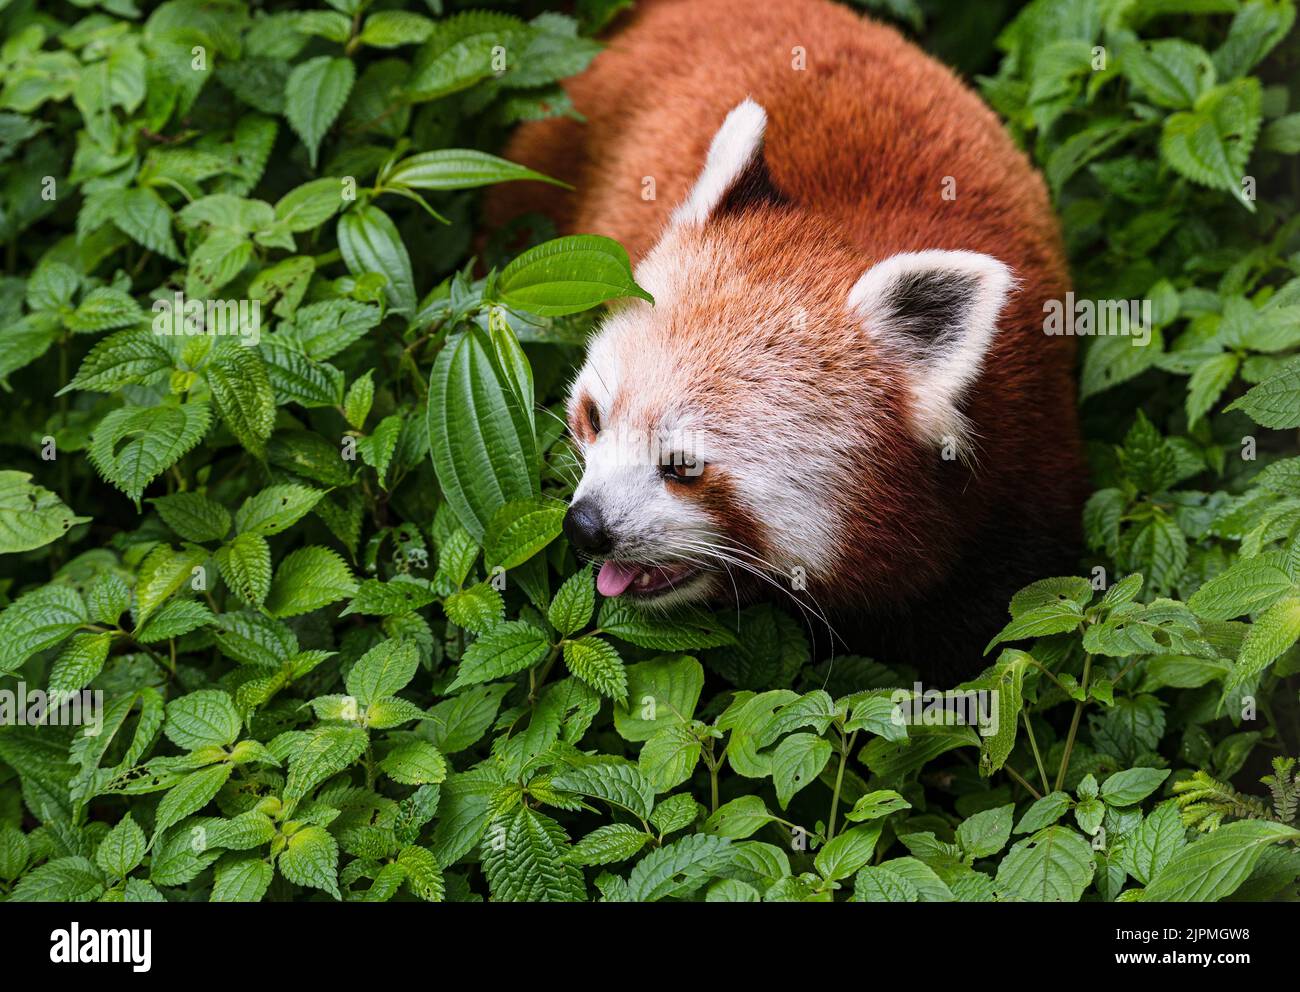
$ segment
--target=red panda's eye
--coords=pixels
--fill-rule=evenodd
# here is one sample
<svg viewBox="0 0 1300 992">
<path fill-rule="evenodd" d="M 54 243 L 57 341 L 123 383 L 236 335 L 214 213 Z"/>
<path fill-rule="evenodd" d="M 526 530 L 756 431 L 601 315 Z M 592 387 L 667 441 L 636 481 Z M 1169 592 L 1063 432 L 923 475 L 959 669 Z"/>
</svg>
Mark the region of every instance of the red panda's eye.
<svg viewBox="0 0 1300 992">
<path fill-rule="evenodd" d="M 587 410 L 587 415 L 588 423 L 593 433 L 598 435 L 601 429 L 599 413 L 594 403 L 589 403 Z"/>
<path fill-rule="evenodd" d="M 680 483 L 692 483 L 698 480 L 704 469 L 704 463 L 697 461 L 687 461 L 679 457 L 675 457 L 668 462 L 661 466 L 661 471 L 665 479 Z"/>
</svg>

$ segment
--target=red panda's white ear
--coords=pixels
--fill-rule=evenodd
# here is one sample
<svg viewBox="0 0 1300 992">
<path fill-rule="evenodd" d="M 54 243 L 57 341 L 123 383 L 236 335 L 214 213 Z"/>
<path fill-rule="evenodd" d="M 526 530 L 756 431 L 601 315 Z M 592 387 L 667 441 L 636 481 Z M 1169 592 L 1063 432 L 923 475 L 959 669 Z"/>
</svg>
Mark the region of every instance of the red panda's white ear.
<svg viewBox="0 0 1300 992">
<path fill-rule="evenodd" d="M 931 250 L 893 255 L 868 269 L 849 292 L 848 306 L 864 321 L 867 332 L 903 358 L 911 371 L 914 413 L 925 438 L 943 445 L 952 442 L 965 449 L 966 422 L 959 409 L 963 394 L 977 378 L 997 328 L 997 318 L 1015 281 L 1010 270 L 1001 262 L 985 254 L 968 251 Z"/>
<path fill-rule="evenodd" d="M 712 140 L 703 169 L 689 195 L 672 213 L 673 224 L 702 224 L 710 218 L 731 210 L 739 210 L 760 203 L 778 203 L 784 199 L 772 184 L 763 156 L 764 135 L 767 121 L 766 110 L 752 99 L 747 98 L 731 110 Z"/>
</svg>

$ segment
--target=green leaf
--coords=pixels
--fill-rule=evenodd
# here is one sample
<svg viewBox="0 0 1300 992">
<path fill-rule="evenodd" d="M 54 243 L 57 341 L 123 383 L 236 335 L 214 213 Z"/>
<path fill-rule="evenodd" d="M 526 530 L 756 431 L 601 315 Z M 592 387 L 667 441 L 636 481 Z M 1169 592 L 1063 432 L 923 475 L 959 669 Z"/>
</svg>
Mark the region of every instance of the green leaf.
<svg viewBox="0 0 1300 992">
<path fill-rule="evenodd" d="M 1183 824 L 1177 801 L 1171 800 L 1161 804 L 1146 817 L 1140 827 L 1126 838 L 1121 852 L 1125 869 L 1141 883 L 1146 884 L 1186 845 L 1186 829 Z"/>
<path fill-rule="evenodd" d="M 473 11 L 437 21 L 431 34 L 414 58 L 406 88 L 412 100 L 431 100 L 463 90 L 495 74 L 494 53 L 498 48 L 506 53 L 519 50 L 519 43 L 527 28 L 516 18 L 501 14 Z"/>
<path fill-rule="evenodd" d="M 984 650 L 985 655 L 999 643 L 1068 632 L 1077 629 L 1083 618 L 1082 610 L 1078 603 L 1067 600 L 1053 602 L 1028 610 L 1011 620 L 993 639 Z"/>
<path fill-rule="evenodd" d="M 546 632 L 527 622 L 518 620 L 502 623 L 478 639 L 466 649 L 454 682 L 448 687 L 448 691 L 508 676 L 537 664 L 545 657 L 551 646 Z"/>
<path fill-rule="evenodd" d="M 275 397 L 265 363 L 256 349 L 239 346 L 225 349 L 224 353 L 209 364 L 206 370 L 206 376 L 219 413 L 226 425 L 244 447 L 259 458 L 265 458 L 267 441 L 274 427 L 275 413 Z"/>
<path fill-rule="evenodd" d="M 305 826 L 289 837 L 285 849 L 279 856 L 277 863 L 280 873 L 289 881 L 295 884 L 323 890 L 338 899 L 342 899 L 337 882 L 338 845 L 333 836 L 322 826 Z"/>
<path fill-rule="evenodd" d="M 106 572 L 93 577 L 82 589 L 91 619 L 109 625 L 115 625 L 122 614 L 130 607 L 130 590 L 123 578 L 118 573 Z"/>
<path fill-rule="evenodd" d="M 275 617 L 290 617 L 309 612 L 354 595 L 359 587 L 348 566 L 337 552 L 324 547 L 308 546 L 297 550 L 286 556 L 277 569 L 266 598 L 266 608 Z"/>
<path fill-rule="evenodd" d="M 690 826 L 698 820 L 704 808 L 687 793 L 679 793 L 665 798 L 656 804 L 651 816 L 651 824 L 664 835 L 672 833 Z"/>
<path fill-rule="evenodd" d="M 223 540 L 230 530 L 231 518 L 226 509 L 208 497 L 199 493 L 185 492 L 150 499 L 151 503 L 167 525 L 179 536 L 186 540 L 203 543 Z"/>
<path fill-rule="evenodd" d="M 1166 769 L 1144 768 L 1135 768 L 1117 772 L 1106 779 L 1101 786 L 1101 796 L 1109 805 L 1119 807 L 1135 805 L 1156 790 L 1171 773 Z"/>
<path fill-rule="evenodd" d="M 1278 429 L 1300 428 L 1300 358 L 1290 361 L 1272 376 L 1255 386 L 1229 406 L 1227 410 L 1241 409 L 1263 426 Z"/>
<path fill-rule="evenodd" d="M 310 165 L 315 168 L 320 143 L 346 102 L 355 80 L 355 69 L 349 59 L 322 55 L 297 65 L 289 75 L 285 89 L 285 115 L 294 131 L 301 137 L 308 150 Z"/>
<path fill-rule="evenodd" d="M 160 380 L 173 364 L 171 355 L 155 334 L 135 329 L 120 331 L 97 342 L 83 360 L 74 378 L 55 395 L 61 395 L 76 389 L 98 392 L 113 393 L 128 385 L 150 385 Z"/>
<path fill-rule="evenodd" d="M 1066 576 L 1039 580 L 1019 590 L 1012 598 L 1010 605 L 1010 612 L 1013 618 L 1020 618 L 1027 613 L 1042 607 L 1072 603 L 1082 608 L 1087 606 L 1094 593 L 1090 580 L 1077 576 Z"/>
<path fill-rule="evenodd" d="M 231 695 L 221 690 L 199 690 L 173 700 L 167 705 L 164 732 L 168 738 L 180 748 L 191 751 L 204 747 L 225 747 L 234 743 L 240 732 L 242 721 Z"/>
<path fill-rule="evenodd" d="M 956 834 L 957 843 L 970 858 L 990 857 L 1002 850 L 1011 835 L 1014 806 L 1009 804 L 974 814 L 959 825 Z"/>
<path fill-rule="evenodd" d="M 450 621 L 477 634 L 484 634 L 504 619 L 505 606 L 501 593 L 487 581 L 454 593 L 444 599 L 444 609 Z"/>
<path fill-rule="evenodd" d="M 855 874 L 869 862 L 873 856 L 882 828 L 882 824 L 869 824 L 851 828 L 839 834 L 824 845 L 815 858 L 815 867 L 822 877 L 830 881 L 840 880 Z"/>
<path fill-rule="evenodd" d="M 123 879 L 142 863 L 148 844 L 144 833 L 128 811 L 100 844 L 96 852 L 96 862 L 109 879 Z"/>
<path fill-rule="evenodd" d="M 762 798 L 755 795 L 744 795 L 719 807 L 705 822 L 703 832 L 733 839 L 743 839 L 749 836 L 768 823 L 775 821 L 776 817 L 769 813 Z"/>
<path fill-rule="evenodd" d="M 1135 43 L 1125 47 L 1120 53 L 1119 66 L 1124 75 L 1147 97 L 1162 107 L 1178 110 L 1190 107 L 1201 93 L 1215 83 L 1215 68 L 1208 54 L 1201 47 L 1179 39 L 1162 39 L 1150 42 Z"/>
<path fill-rule="evenodd" d="M 57 539 L 77 524 L 88 522 L 92 518 L 76 516 L 57 495 L 42 487 L 31 482 L 31 476 L 26 472 L 0 471 L 0 554 L 31 550 L 45 545 Z"/>
<path fill-rule="evenodd" d="M 884 866 L 864 867 L 858 872 L 854 882 L 854 892 L 856 901 L 902 903 L 920 901 L 919 890 L 909 879 Z"/>
<path fill-rule="evenodd" d="M 592 565 L 589 564 L 566 580 L 555 595 L 548 609 L 547 619 L 561 636 L 566 637 L 583 629 L 590 623 L 595 606 L 595 591 Z"/>
<path fill-rule="evenodd" d="M 54 584 L 45 586 L 24 594 L 0 612 L 0 672 L 14 671 L 31 655 L 57 644 L 88 620 L 85 603 L 71 586 Z"/>
<path fill-rule="evenodd" d="M 615 727 L 620 736 L 629 741 L 646 741 L 664 727 L 691 721 L 704 685 L 704 669 L 694 657 L 678 656 L 637 663 L 626 668 L 627 686 L 627 701 L 614 705 L 613 712 Z"/>
<path fill-rule="evenodd" d="M 685 896 L 701 886 L 725 858 L 729 851 L 730 842 L 724 838 L 702 834 L 691 834 L 650 852 L 635 865 L 628 879 L 628 896 L 631 901 L 652 902 L 664 898 Z"/>
<path fill-rule="evenodd" d="M 475 540 L 481 543 L 498 510 L 511 501 L 528 500 L 538 495 L 537 450 L 530 417 L 521 407 L 486 335 L 473 330 L 452 338 L 439 354 L 431 376 L 427 419 L 432 459 L 441 489 L 458 520 Z"/>
<path fill-rule="evenodd" d="M 393 780 L 405 785 L 440 784 L 446 779 L 448 770 L 447 762 L 437 748 L 425 741 L 411 741 L 397 744 L 379 763 L 379 767 Z"/>
<path fill-rule="evenodd" d="M 213 886 L 210 898 L 210 902 L 260 902 L 273 880 L 274 871 L 271 865 L 259 857 L 244 856 L 230 859 L 223 858 L 216 867 Z"/>
<path fill-rule="evenodd" d="M 1290 595 L 1275 603 L 1257 617 L 1247 633 L 1238 658 L 1224 683 L 1225 691 L 1230 692 L 1258 675 L 1300 639 L 1300 595 Z"/>
<path fill-rule="evenodd" d="M 236 513 L 235 522 L 236 530 L 241 534 L 249 533 L 268 536 L 282 532 L 295 523 L 313 509 L 324 494 L 321 490 L 297 484 L 284 484 L 271 486 L 246 499 Z"/>
<path fill-rule="evenodd" d="M 1207 359 L 1196 368 L 1189 380 L 1185 407 L 1189 423 L 1194 423 L 1209 411 L 1236 375 L 1240 362 L 1239 356 L 1226 352 Z"/>
<path fill-rule="evenodd" d="M 563 651 L 565 663 L 570 672 L 591 686 L 603 695 L 622 703 L 627 697 L 627 677 L 622 661 L 614 647 L 599 637 L 587 636 L 576 640 L 565 641 Z"/>
<path fill-rule="evenodd" d="M 511 261 L 501 273 L 497 283 L 499 298 L 510 307 L 540 316 L 557 316 L 581 312 L 613 299 L 633 297 L 653 303 L 653 297 L 634 282 L 627 252 L 616 241 L 596 235 L 576 235 L 553 240 L 529 249 Z"/>
<path fill-rule="evenodd" d="M 233 765 L 220 763 L 190 773 L 169 789 L 158 805 L 155 817 L 154 844 L 165 830 L 206 806 L 216 795 L 233 771 Z"/>
<path fill-rule="evenodd" d="M 595 798 L 626 810 L 643 820 L 649 819 L 654 803 L 655 790 L 636 765 L 612 761 L 578 766 L 564 771 L 553 778 L 552 783 L 555 788 Z"/>
<path fill-rule="evenodd" d="M 702 754 L 701 740 L 689 727 L 681 725 L 669 725 L 662 728 L 645 742 L 638 757 L 638 766 L 658 793 L 666 792 L 689 780 Z"/>
<path fill-rule="evenodd" d="M 398 163 L 382 180 L 384 185 L 395 185 L 419 189 L 452 190 L 474 188 L 497 183 L 521 180 L 533 180 L 567 188 L 567 184 L 485 152 L 462 149 L 441 149 L 412 155 Z"/>
<path fill-rule="evenodd" d="M 561 501 L 545 497 L 535 497 L 528 499 L 509 502 L 494 513 L 485 533 L 484 542 L 485 562 L 489 569 L 499 567 L 508 570 L 519 566 L 539 552 L 560 535 L 562 522 L 568 507 Z"/>
<path fill-rule="evenodd" d="M 585 886 L 580 869 L 566 861 L 568 838 L 560 825 L 550 818 L 527 807 L 521 807 L 491 823 L 483 839 L 482 864 L 493 898 L 504 902 L 534 902 L 579 901 L 585 897 Z"/>
<path fill-rule="evenodd" d="M 275 218 L 292 232 L 303 232 L 316 229 L 328 220 L 345 205 L 343 181 L 337 178 L 325 177 L 299 185 L 280 198 L 274 206 Z"/>
<path fill-rule="evenodd" d="M 139 407 L 122 407 L 107 414 L 94 431 L 88 451 L 91 462 L 102 476 L 138 504 L 146 486 L 174 464 L 203 438 L 210 425 L 210 414 L 206 403 L 190 402 L 179 406 Z"/>
<path fill-rule="evenodd" d="M 772 754 L 772 776 L 781 808 L 786 810 L 790 800 L 796 793 L 816 780 L 830 759 L 832 751 L 830 742 L 816 735 L 808 733 L 795 733 L 783 739 Z"/>
<path fill-rule="evenodd" d="M 1276 559 L 1267 556 L 1237 560 L 1230 568 L 1206 582 L 1188 599 L 1188 605 L 1198 616 L 1208 620 L 1227 620 L 1255 612 L 1275 602 L 1291 590 L 1295 584 Z"/>
<path fill-rule="evenodd" d="M 1000 862 L 994 886 L 1002 897 L 1037 902 L 1078 902 L 1093 876 L 1095 867 L 1091 845 L 1078 833 L 1066 827 L 1056 825 L 1047 827 L 1016 843 Z"/>
<path fill-rule="evenodd" d="M 1214 53 L 1214 62 L 1223 78 L 1233 78 L 1246 73 L 1263 59 L 1288 34 L 1295 20 L 1295 7 L 1284 0 L 1245 3 L 1237 9 L 1226 39 Z"/>
<path fill-rule="evenodd" d="M 354 429 L 362 430 L 373 403 L 375 390 L 373 378 L 373 370 L 369 370 L 354 381 L 346 393 L 343 404 L 345 418 Z"/>
<path fill-rule="evenodd" d="M 368 743 L 367 731 L 357 727 L 325 726 L 309 732 L 303 745 L 295 750 L 289 760 L 289 770 L 283 793 L 287 817 L 310 791 L 330 777 L 345 769 L 362 754 Z"/>
<path fill-rule="evenodd" d="M 624 861 L 638 853 L 652 838 L 650 834 L 626 824 L 607 824 L 597 828 L 577 843 L 565 857 L 566 861 L 574 865 L 593 866 Z"/>
<path fill-rule="evenodd" d="M 389 48 L 423 42 L 434 29 L 436 21 L 415 12 L 400 10 L 377 11 L 367 17 L 360 35 L 361 42 L 374 47 Z"/>
<path fill-rule="evenodd" d="M 422 900 L 432 902 L 442 902 L 445 895 L 445 882 L 441 867 L 432 853 L 424 848 L 412 845 L 402 849 L 398 856 L 397 863 L 406 872 L 406 882 L 413 895 Z"/>
<path fill-rule="evenodd" d="M 0 880 L 9 881 L 16 879 L 23 873 L 31 856 L 30 843 L 26 834 L 15 827 L 6 825 L 0 828 Z"/>
<path fill-rule="evenodd" d="M 385 291 L 389 304 L 395 312 L 411 316 L 416 312 L 416 293 L 409 254 L 394 223 L 383 211 L 372 205 L 352 208 L 340 218 L 337 230 L 339 248 L 350 272 L 357 276 L 372 272 L 381 273 L 387 280 Z"/>
<path fill-rule="evenodd" d="M 1254 211 L 1254 202 L 1245 196 L 1242 185 L 1247 163 L 1261 124 L 1261 90 L 1258 78 L 1248 77 L 1215 87 L 1205 92 L 1196 100 L 1194 109 L 1173 114 L 1165 122 L 1160 143 L 1161 156 L 1175 170 L 1198 184 L 1231 192 L 1249 210 Z"/>
<path fill-rule="evenodd" d="M 898 793 L 892 790 L 875 790 L 860 797 L 851 809 L 845 813 L 845 819 L 851 822 L 867 822 L 885 817 L 895 812 L 912 808 L 912 804 L 906 800 Z"/>
<path fill-rule="evenodd" d="M 1300 831 L 1286 825 L 1258 820 L 1244 820 L 1224 825 L 1177 851 L 1154 875 L 1144 892 L 1143 901 L 1214 902 L 1232 894 L 1248 877 L 1268 845 L 1282 841 L 1295 842 L 1300 836 Z"/>
<path fill-rule="evenodd" d="M 379 307 L 351 300 L 328 300 L 310 304 L 299 309 L 290 323 L 280 325 L 276 336 L 289 339 L 307 356 L 315 360 L 324 361 L 343 351 L 379 324 L 381 316 Z"/>
<path fill-rule="evenodd" d="M 196 576 L 195 570 L 201 568 L 208 559 L 208 552 L 200 547 L 188 546 L 178 551 L 167 545 L 160 545 L 150 552 L 140 567 L 136 587 L 136 614 L 137 626 L 142 626 L 158 607 L 188 581 L 193 582 Z"/>
<path fill-rule="evenodd" d="M 349 671 L 345 681 L 347 692 L 354 697 L 364 706 L 384 697 L 392 696 L 407 686 L 414 677 L 419 666 L 419 650 L 414 641 L 389 639 L 377 644 L 358 659 Z"/>
<path fill-rule="evenodd" d="M 620 598 L 604 600 L 601 607 L 598 624 L 602 631 L 634 645 L 660 651 L 679 651 L 721 646 L 735 643 L 735 636 L 719 623 L 695 613 L 664 618 L 653 616 Z"/>
<path fill-rule="evenodd" d="M 386 582 L 370 579 L 364 580 L 358 587 L 353 599 L 341 615 L 360 614 L 378 616 L 392 616 L 413 612 L 437 600 L 437 595 L 423 580 L 396 578 Z"/>
<path fill-rule="evenodd" d="M 113 638 L 112 632 L 91 634 L 76 634 L 68 641 L 53 665 L 49 677 L 49 689 L 50 693 L 79 691 L 91 683 L 101 672 L 108 655 Z"/>
<path fill-rule="evenodd" d="M 176 247 L 172 233 L 173 214 L 170 208 L 157 192 L 148 188 L 130 188 L 115 194 L 111 216 L 113 223 L 132 239 L 145 248 L 176 262 L 181 262 L 181 256 Z"/>
<path fill-rule="evenodd" d="M 981 708 L 990 697 L 998 709 L 995 723 L 982 709 L 978 713 L 978 719 L 985 722 L 980 727 L 980 773 L 990 775 L 1004 766 L 1015 744 L 1023 703 L 1024 680 L 1034 663 L 1033 657 L 1025 652 L 1011 649 L 1004 650 L 995 664 L 974 681 L 963 685 L 963 689 L 986 690 L 989 695 L 972 697 Z"/>
<path fill-rule="evenodd" d="M 71 856 L 53 859 L 26 874 L 15 887 L 10 897 L 15 902 L 88 902 L 96 900 L 103 892 L 105 887 L 101 873 L 87 857 Z"/>
<path fill-rule="evenodd" d="M 249 605 L 260 607 L 269 591 L 272 578 L 272 569 L 270 548 L 265 538 L 256 533 L 241 533 L 216 552 L 215 559 L 223 577 L 232 590 Z"/>
</svg>

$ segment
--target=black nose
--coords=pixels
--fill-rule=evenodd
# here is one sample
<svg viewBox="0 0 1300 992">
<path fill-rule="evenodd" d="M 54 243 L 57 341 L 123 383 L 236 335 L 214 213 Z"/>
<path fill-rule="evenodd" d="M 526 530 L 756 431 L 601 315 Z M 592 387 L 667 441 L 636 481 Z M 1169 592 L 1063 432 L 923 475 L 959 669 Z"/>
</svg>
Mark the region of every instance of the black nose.
<svg viewBox="0 0 1300 992">
<path fill-rule="evenodd" d="M 612 548 L 612 541 L 598 507 L 590 501 L 584 499 L 573 503 L 569 508 L 563 521 L 563 533 L 575 549 L 592 554 L 605 554 Z"/>
</svg>

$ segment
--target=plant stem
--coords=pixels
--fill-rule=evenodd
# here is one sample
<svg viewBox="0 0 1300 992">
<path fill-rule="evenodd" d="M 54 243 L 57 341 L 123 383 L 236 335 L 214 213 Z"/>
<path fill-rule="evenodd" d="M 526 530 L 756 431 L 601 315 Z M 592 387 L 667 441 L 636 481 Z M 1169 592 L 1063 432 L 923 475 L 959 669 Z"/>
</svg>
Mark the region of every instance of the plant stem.
<svg viewBox="0 0 1300 992">
<path fill-rule="evenodd" d="M 858 731 L 855 731 L 847 737 L 841 732 L 841 755 L 833 791 L 827 829 L 827 841 L 834 839 L 836 820 L 845 767 Z"/>
<path fill-rule="evenodd" d="M 533 676 L 534 670 L 530 670 L 530 683 L 529 702 L 530 706 L 535 708 L 538 692 L 544 684 L 553 666 L 560 655 L 563 642 L 552 647 L 548 657 L 541 667 L 540 673 L 534 681 Z"/>
<path fill-rule="evenodd" d="M 1075 741 L 1083 707 L 1086 701 L 1091 669 L 1092 658 L 1091 654 L 1086 654 L 1081 684 L 1085 699 L 1077 701 L 1065 745 L 1054 788 L 1058 790 L 1062 789 L 1068 769 L 1070 758 Z"/>
<path fill-rule="evenodd" d="M 710 799 L 711 803 L 710 810 L 711 814 L 716 812 L 719 806 L 719 791 L 718 764 L 711 762 L 709 766 L 710 776 Z"/>
<path fill-rule="evenodd" d="M 1031 745 L 1031 747 L 1043 787 L 1044 792 L 1048 792 L 1047 777 L 1044 766 L 1028 714 L 1022 710 L 1022 716 L 1024 723 Z"/>
<path fill-rule="evenodd" d="M 1042 795 L 1022 776 L 1010 765 L 1004 765 L 1004 770 L 1019 784 L 1024 788 L 1036 799 L 1041 799 Z"/>
</svg>

